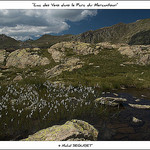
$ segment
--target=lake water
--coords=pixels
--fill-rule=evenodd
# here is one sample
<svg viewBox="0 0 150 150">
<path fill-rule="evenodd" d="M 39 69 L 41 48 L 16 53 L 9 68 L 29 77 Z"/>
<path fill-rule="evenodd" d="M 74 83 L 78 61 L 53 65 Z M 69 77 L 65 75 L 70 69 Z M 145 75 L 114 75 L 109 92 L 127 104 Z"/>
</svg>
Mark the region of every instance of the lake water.
<svg viewBox="0 0 150 150">
<path fill-rule="evenodd" d="M 105 96 L 117 97 L 126 98 L 128 102 L 124 102 L 124 108 L 121 110 L 120 111 L 116 117 L 112 118 L 111 117 L 107 119 L 104 121 L 99 121 L 99 124 L 95 124 L 97 125 L 94 127 L 98 128 L 99 132 L 99 139 L 97 140 L 113 140 L 118 141 L 122 140 L 129 141 L 127 140 L 134 141 L 143 141 L 150 140 L 150 108 L 149 110 L 143 109 L 139 109 L 133 108 L 128 105 L 129 103 L 133 104 L 150 105 L 150 94 L 149 89 L 142 89 L 128 88 L 128 89 L 113 91 L 110 94 L 109 92 L 102 95 Z M 133 117 L 135 117 L 143 121 L 141 124 L 137 125 L 133 124 L 132 121 Z M 115 96 L 117 92 L 118 96 Z"/>
</svg>

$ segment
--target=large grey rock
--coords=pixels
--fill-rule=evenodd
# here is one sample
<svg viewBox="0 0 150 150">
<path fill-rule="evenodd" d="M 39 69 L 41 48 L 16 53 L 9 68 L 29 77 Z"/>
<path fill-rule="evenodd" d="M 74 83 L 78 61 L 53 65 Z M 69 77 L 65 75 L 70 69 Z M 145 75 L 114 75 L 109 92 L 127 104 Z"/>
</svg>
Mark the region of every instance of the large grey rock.
<svg viewBox="0 0 150 150">
<path fill-rule="evenodd" d="M 9 67 L 13 66 L 14 67 L 20 68 L 24 68 L 28 66 L 32 67 L 34 66 L 45 65 L 50 63 L 49 59 L 45 57 L 42 57 L 36 54 L 30 52 L 29 49 L 20 49 L 22 50 L 17 50 L 9 54 L 9 55 L 6 61 L 6 66 Z"/>
<path fill-rule="evenodd" d="M 84 140 L 92 141 L 96 141 L 98 136 L 98 131 L 91 125 L 84 121 L 80 120 L 70 120 L 72 121 L 67 121 L 65 124 L 61 125 L 57 125 L 50 127 L 46 129 L 44 129 L 32 135 L 31 135 L 27 138 L 22 141 L 86 141 Z"/>
<path fill-rule="evenodd" d="M 48 51 L 52 56 L 55 62 L 62 62 L 67 56 L 74 55 L 84 55 L 93 54 L 97 55 L 101 50 L 106 49 L 110 50 L 117 49 L 123 55 L 125 55 L 129 57 L 129 58 L 133 58 L 134 62 L 129 62 L 132 63 L 133 63 L 141 65 L 146 65 L 150 64 L 150 45 L 133 45 L 131 46 L 127 44 L 122 43 L 114 44 L 108 42 L 104 42 L 98 43 L 94 45 L 94 44 L 80 42 L 76 42 L 72 41 L 74 42 L 64 42 L 58 43 L 52 46 L 48 49 Z"/>
<path fill-rule="evenodd" d="M 122 103 L 127 101 L 127 99 L 123 98 L 107 97 L 102 97 L 95 99 L 95 103 L 97 103 L 103 105 L 111 106 L 115 107 L 116 106 L 120 106 Z"/>
<path fill-rule="evenodd" d="M 82 63 L 79 58 L 75 58 L 74 57 L 67 59 L 65 62 L 59 65 L 57 65 L 51 69 L 46 71 L 45 72 L 45 76 L 51 78 L 56 76 L 60 74 L 64 71 L 73 71 L 74 69 L 78 69 L 82 67 Z"/>
<path fill-rule="evenodd" d="M 55 62 L 59 62 L 63 60 L 65 56 L 66 55 L 62 52 L 53 48 L 51 48 L 47 50 L 49 51 L 47 52 L 51 53 L 52 57 L 53 58 Z"/>
<path fill-rule="evenodd" d="M 126 45 L 122 46 L 117 50 L 123 55 L 125 55 L 129 57 L 129 58 L 133 58 L 134 59 L 136 64 L 143 65 L 149 65 L 150 63 L 150 45 L 134 45 L 132 46 Z"/>
<path fill-rule="evenodd" d="M 120 43 L 116 44 L 112 44 L 108 42 L 99 42 L 101 43 L 97 43 L 96 46 L 97 50 L 98 48 L 101 49 L 107 49 L 112 50 L 113 49 L 117 49 L 122 46 L 125 46 L 127 44 Z"/>
<path fill-rule="evenodd" d="M 149 65 L 150 63 L 150 54 L 143 54 L 145 55 L 141 55 L 139 59 L 139 63 L 143 65 Z"/>
<path fill-rule="evenodd" d="M 94 55 L 98 54 L 98 50 L 94 47 L 90 46 L 92 45 L 88 43 L 78 42 L 74 42 L 74 41 L 72 42 L 64 42 L 58 43 L 52 46 L 48 49 L 48 52 L 52 55 L 52 59 L 53 58 L 55 62 L 62 62 L 60 61 L 64 60 L 65 57 L 72 54 L 73 55 L 81 55 L 96 54 Z"/>
<path fill-rule="evenodd" d="M 122 47 L 121 47 L 118 49 L 119 51 L 122 55 L 126 55 L 131 58 L 131 56 L 132 58 L 135 54 L 130 46 L 124 46 Z"/>
</svg>

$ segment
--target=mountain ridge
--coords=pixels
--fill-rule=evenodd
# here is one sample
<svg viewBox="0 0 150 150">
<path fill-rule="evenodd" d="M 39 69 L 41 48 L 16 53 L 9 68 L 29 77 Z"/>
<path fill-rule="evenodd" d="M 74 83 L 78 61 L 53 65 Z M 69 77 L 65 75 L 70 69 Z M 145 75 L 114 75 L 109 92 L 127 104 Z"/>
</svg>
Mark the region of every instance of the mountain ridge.
<svg viewBox="0 0 150 150">
<path fill-rule="evenodd" d="M 95 43 L 103 42 L 120 43 L 129 43 L 132 36 L 142 31 L 146 31 L 150 29 L 150 19 L 143 19 L 135 22 L 126 24 L 124 23 L 120 23 L 113 25 L 109 27 L 106 27 L 98 29 L 93 31 L 89 31 L 82 33 L 77 36 L 77 39 L 82 42 Z"/>
<path fill-rule="evenodd" d="M 23 42 L 21 41 L 16 40 L 3 34 L 1 35 L 0 36 L 0 48 L 2 49 L 11 50 L 26 47 L 34 47 L 47 48 L 57 43 L 67 41 L 78 41 L 88 43 L 111 42 L 109 43 L 124 43 L 132 45 L 137 44 L 146 44 L 144 45 L 150 44 L 150 40 L 145 39 L 144 36 L 143 32 L 147 32 L 146 33 L 148 37 L 150 30 L 150 20 L 149 18 L 147 19 L 143 19 L 135 21 L 137 22 L 128 23 L 128 24 L 121 22 L 117 24 L 110 26 L 101 28 L 94 30 L 90 30 L 77 35 L 68 34 L 56 36 L 57 35 L 51 35 L 47 34 L 43 35 L 38 39 L 34 40 L 28 40 Z M 140 40 L 136 37 L 140 34 Z"/>
</svg>

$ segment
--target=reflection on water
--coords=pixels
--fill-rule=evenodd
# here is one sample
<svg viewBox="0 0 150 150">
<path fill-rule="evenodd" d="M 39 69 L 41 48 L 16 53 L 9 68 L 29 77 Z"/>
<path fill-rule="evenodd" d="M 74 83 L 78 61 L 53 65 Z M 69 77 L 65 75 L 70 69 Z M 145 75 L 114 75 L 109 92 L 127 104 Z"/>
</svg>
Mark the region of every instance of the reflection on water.
<svg viewBox="0 0 150 150">
<path fill-rule="evenodd" d="M 99 122 L 99 126 L 98 123 L 96 126 L 99 130 L 100 131 L 99 140 L 118 140 L 116 141 L 125 140 L 129 140 L 133 141 L 137 140 L 141 141 L 150 140 L 150 109 L 141 109 L 133 108 L 128 105 L 129 103 L 134 104 L 146 105 L 150 105 L 150 93 L 148 89 L 144 89 L 140 90 L 138 89 L 130 88 L 128 89 L 121 90 L 115 91 L 110 92 L 112 93 L 107 92 L 102 95 L 104 96 L 119 97 L 128 99 L 127 100 L 127 102 L 124 102 L 124 109 L 122 109 L 117 117 L 112 119 L 108 118 L 108 119 L 102 122 L 102 121 Z M 133 124 L 133 117 L 135 117 L 143 121 L 142 122 L 141 124 Z"/>
</svg>

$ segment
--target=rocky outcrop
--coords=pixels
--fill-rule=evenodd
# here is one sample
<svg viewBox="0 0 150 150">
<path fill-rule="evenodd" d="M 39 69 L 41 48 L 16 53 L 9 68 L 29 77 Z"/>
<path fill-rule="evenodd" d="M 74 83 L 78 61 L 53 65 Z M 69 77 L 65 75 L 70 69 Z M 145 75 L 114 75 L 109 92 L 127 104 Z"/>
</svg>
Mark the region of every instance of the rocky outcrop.
<svg viewBox="0 0 150 150">
<path fill-rule="evenodd" d="M 132 58 L 135 54 L 132 48 L 128 45 L 126 46 L 121 47 L 118 49 L 119 51 L 122 55 L 126 55 L 131 58 L 131 56 Z M 136 52 L 136 51 L 135 50 L 135 52 Z"/>
<path fill-rule="evenodd" d="M 121 47 L 122 46 L 128 45 L 123 43 L 114 44 L 107 42 L 99 42 L 101 43 L 97 43 L 96 46 L 97 49 L 102 49 L 100 50 L 106 49 L 110 50 L 115 49 L 117 49 Z"/>
<path fill-rule="evenodd" d="M 85 55 L 92 54 L 96 55 L 98 54 L 100 50 L 107 49 L 109 49 L 110 50 L 119 48 L 121 45 L 126 45 L 124 44 L 112 44 L 108 42 L 104 42 L 98 43 L 94 45 L 94 44 L 85 43 L 81 42 L 77 42 L 73 41 L 71 42 L 64 42 L 58 43 L 52 46 L 48 49 L 48 52 L 52 55 L 52 59 L 53 58 L 55 62 L 60 62 L 65 61 L 63 60 L 67 57 L 71 57 L 77 55 L 75 56 L 80 55 Z"/>
<path fill-rule="evenodd" d="M 129 57 L 130 58 L 131 58 L 135 59 L 135 63 L 141 65 L 149 65 L 150 63 L 150 45 L 133 45 L 135 46 L 123 45 L 125 46 L 121 46 L 118 50 L 122 55 L 125 55 Z"/>
<path fill-rule="evenodd" d="M 65 55 L 64 53 L 54 49 L 49 49 L 49 53 L 51 53 L 52 57 L 53 58 L 55 62 L 60 62 L 62 59 L 63 61 L 63 59 Z"/>
<path fill-rule="evenodd" d="M 98 54 L 98 47 L 96 48 L 97 47 L 92 47 L 91 44 L 80 42 L 60 42 L 62 43 L 58 43 L 52 46 L 48 49 L 48 52 L 52 55 L 52 59 L 53 58 L 55 62 L 59 62 L 63 61 L 64 57 L 68 56 L 77 55 L 81 55 L 96 54 L 94 55 Z"/>
<path fill-rule="evenodd" d="M 6 51 L 4 50 L 0 50 L 0 64 L 1 66 L 4 62 L 6 58 Z"/>
<path fill-rule="evenodd" d="M 46 129 L 44 129 L 32 135 L 31 135 L 27 138 L 22 141 L 96 141 L 98 136 L 98 131 L 91 125 L 84 121 L 78 120 L 70 120 L 72 121 L 67 121 L 65 124 L 61 125 L 56 125 Z"/>
<path fill-rule="evenodd" d="M 20 68 L 24 68 L 28 66 L 32 67 L 34 66 L 45 65 L 50 63 L 49 59 L 45 57 L 42 57 L 37 54 L 35 50 L 31 51 L 30 49 L 20 49 L 22 50 L 17 50 L 9 54 L 9 55 L 6 60 L 6 66 L 9 67 L 13 66 L 14 67 Z"/>
<path fill-rule="evenodd" d="M 146 54 L 150 51 L 150 46 L 148 45 L 136 45 L 132 46 L 125 44 L 127 45 L 123 45 L 118 49 L 121 54 L 126 55 L 129 57 L 133 57 L 141 55 Z"/>
<path fill-rule="evenodd" d="M 107 97 L 102 97 L 95 99 L 95 103 L 103 105 L 112 106 L 114 107 L 122 105 L 122 103 L 127 101 L 127 99 L 123 98 Z"/>
<path fill-rule="evenodd" d="M 97 55 L 101 50 L 106 49 L 110 50 L 117 49 L 123 55 L 125 55 L 129 57 L 129 58 L 133 58 L 134 62 L 124 62 L 127 64 L 132 63 L 142 65 L 149 65 L 150 63 L 150 45 L 131 45 L 133 46 L 123 43 L 113 44 L 108 42 L 104 42 L 98 43 L 94 45 L 94 44 L 85 43 L 81 42 L 77 42 L 73 41 L 74 42 L 64 42 L 58 43 L 52 46 L 48 49 L 48 51 L 52 56 L 55 62 L 63 62 L 66 57 L 70 57 L 80 55 L 84 55 L 93 54 Z"/>
<path fill-rule="evenodd" d="M 149 65 L 150 63 L 150 54 L 148 52 L 147 54 L 141 55 L 140 54 L 139 62 L 140 64 L 145 65 Z M 150 51 L 149 50 L 149 52 L 150 52 Z"/>
<path fill-rule="evenodd" d="M 55 77 L 56 76 L 60 74 L 64 71 L 71 71 L 75 69 L 81 68 L 83 63 L 84 62 L 81 62 L 79 58 L 77 58 L 71 57 L 73 58 L 68 58 L 65 62 L 59 65 L 57 65 L 51 69 L 50 70 L 46 70 L 45 72 L 45 76 L 49 78 Z"/>
</svg>

